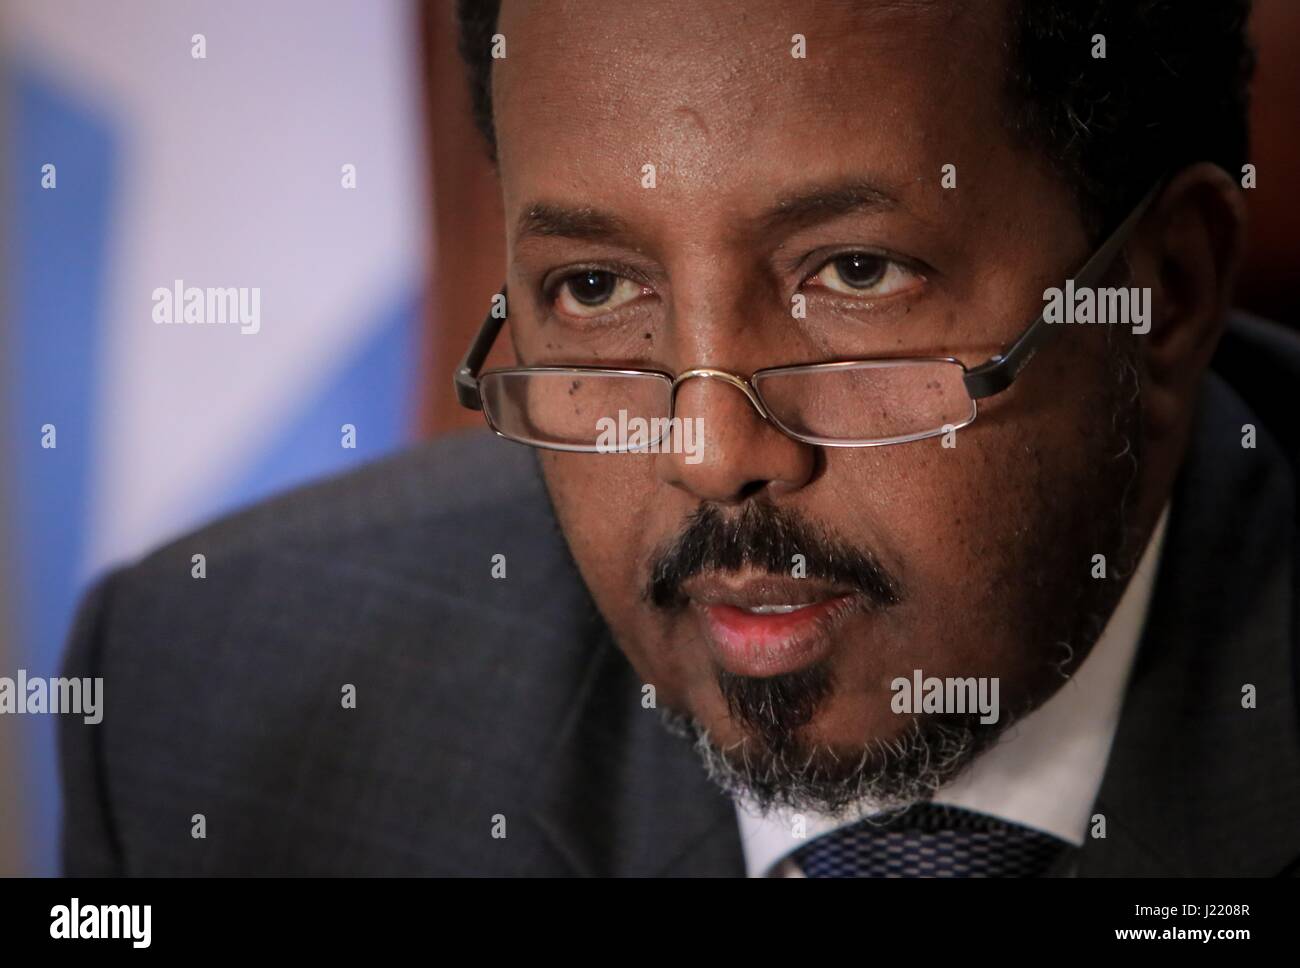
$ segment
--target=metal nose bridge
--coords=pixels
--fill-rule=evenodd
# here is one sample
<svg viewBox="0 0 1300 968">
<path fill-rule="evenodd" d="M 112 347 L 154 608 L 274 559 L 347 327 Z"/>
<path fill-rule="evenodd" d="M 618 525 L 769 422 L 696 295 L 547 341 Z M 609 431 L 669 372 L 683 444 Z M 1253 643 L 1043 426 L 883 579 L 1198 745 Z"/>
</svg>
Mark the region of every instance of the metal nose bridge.
<svg viewBox="0 0 1300 968">
<path fill-rule="evenodd" d="M 683 382 L 691 378 L 718 379 L 735 387 L 743 393 L 762 418 L 771 421 L 770 415 L 748 380 L 726 371 L 710 368 L 692 368 L 677 375 L 672 382 L 670 403 L 672 416 L 676 415 L 676 400 L 679 388 Z"/>
</svg>

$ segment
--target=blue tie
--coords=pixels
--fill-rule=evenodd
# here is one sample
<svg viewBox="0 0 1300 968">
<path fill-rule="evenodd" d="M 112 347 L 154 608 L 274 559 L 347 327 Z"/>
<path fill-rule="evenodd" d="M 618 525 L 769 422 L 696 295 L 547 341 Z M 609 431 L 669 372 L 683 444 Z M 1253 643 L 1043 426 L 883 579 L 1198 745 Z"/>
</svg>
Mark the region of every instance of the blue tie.
<svg viewBox="0 0 1300 968">
<path fill-rule="evenodd" d="M 793 859 L 807 877 L 1038 877 L 1043 875 L 1068 844 L 1055 836 L 960 808 L 924 802 L 912 806 L 904 811 L 863 820 L 824 834 L 793 853 Z"/>
</svg>

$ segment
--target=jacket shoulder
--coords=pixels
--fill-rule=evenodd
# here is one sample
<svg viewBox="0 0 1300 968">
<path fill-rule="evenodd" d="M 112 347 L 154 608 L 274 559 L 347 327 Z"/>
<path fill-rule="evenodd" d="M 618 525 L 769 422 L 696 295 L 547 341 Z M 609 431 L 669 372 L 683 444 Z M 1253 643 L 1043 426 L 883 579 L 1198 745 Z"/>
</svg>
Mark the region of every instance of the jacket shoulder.
<svg viewBox="0 0 1300 968">
<path fill-rule="evenodd" d="M 521 815 L 532 763 L 562 717 L 570 691 L 581 679 L 587 599 L 550 512 L 530 451 L 479 433 L 440 441 L 268 501 L 199 529 L 103 579 L 86 597 L 65 657 L 65 675 L 103 677 L 103 720 L 98 726 L 62 722 L 60 739 L 66 798 L 65 867 L 69 872 L 185 873 L 436 873 L 492 870 L 489 817 Z M 513 826 L 514 853 L 496 852 L 516 869 L 548 869 L 543 845 Z M 191 836 L 195 815 L 204 817 L 206 840 Z M 507 564 L 504 580 L 492 570 L 494 554 Z"/>
<path fill-rule="evenodd" d="M 1238 311 L 1230 315 L 1224 334 L 1211 365 L 1237 393 L 1277 441 L 1289 463 L 1300 471 L 1300 430 L 1295 419 L 1300 393 L 1300 334 L 1277 323 Z"/>
<path fill-rule="evenodd" d="M 467 433 L 420 445 L 346 473 L 307 484 L 225 516 L 168 543 L 137 564 L 138 572 L 171 567 L 176 557 L 202 545 L 214 557 L 237 558 L 272 549 L 326 549 L 402 529 L 435 527 L 446 533 L 489 528 L 503 509 L 535 516 L 547 514 L 545 499 L 530 452 L 484 433 Z"/>
</svg>

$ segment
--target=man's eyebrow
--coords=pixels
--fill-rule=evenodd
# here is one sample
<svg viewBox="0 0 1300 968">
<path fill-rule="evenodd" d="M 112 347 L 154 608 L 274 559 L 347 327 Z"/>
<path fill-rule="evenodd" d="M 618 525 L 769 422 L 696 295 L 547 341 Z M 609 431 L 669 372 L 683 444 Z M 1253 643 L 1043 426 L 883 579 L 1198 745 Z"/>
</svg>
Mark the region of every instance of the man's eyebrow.
<svg viewBox="0 0 1300 968">
<path fill-rule="evenodd" d="M 601 241 L 626 236 L 628 232 L 627 222 L 617 216 L 588 207 L 572 207 L 546 202 L 539 202 L 526 206 L 518 221 L 515 238 L 520 241 L 532 237 L 563 237 L 593 241 Z"/>
<path fill-rule="evenodd" d="M 853 179 L 846 181 L 816 185 L 781 197 L 765 212 L 750 221 L 753 226 L 763 232 L 787 231 L 855 212 L 875 212 L 891 210 L 899 205 L 897 197 L 888 190 L 868 181 Z M 518 220 L 515 233 L 517 242 L 536 237 L 561 237 L 591 241 L 612 241 L 626 239 L 630 233 L 628 222 L 615 215 L 589 207 L 577 207 L 539 201 L 525 207 Z"/>
<path fill-rule="evenodd" d="M 753 226 L 766 234 L 782 230 L 787 232 L 840 216 L 857 213 L 870 213 L 893 210 L 899 206 L 899 199 L 888 190 L 874 183 L 858 179 L 817 185 L 779 198 L 771 208 L 753 220 Z"/>
</svg>

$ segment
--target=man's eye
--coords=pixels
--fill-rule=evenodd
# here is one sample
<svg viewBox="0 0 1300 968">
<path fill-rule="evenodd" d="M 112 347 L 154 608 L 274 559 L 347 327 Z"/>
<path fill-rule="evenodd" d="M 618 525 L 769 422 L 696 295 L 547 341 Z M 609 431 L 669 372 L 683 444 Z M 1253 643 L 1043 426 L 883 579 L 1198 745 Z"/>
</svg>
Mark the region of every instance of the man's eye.
<svg viewBox="0 0 1300 968">
<path fill-rule="evenodd" d="M 878 297 L 892 295 L 904 290 L 917 281 L 916 274 L 887 257 L 863 252 L 849 252 L 834 257 L 825 264 L 817 274 L 809 280 L 834 292 L 849 295 L 867 295 Z"/>
<path fill-rule="evenodd" d="M 567 315 L 582 318 L 592 317 L 614 310 L 636 298 L 645 288 L 632 280 L 608 271 L 591 269 L 578 272 L 563 279 L 555 289 L 554 301 L 558 311 Z"/>
</svg>

